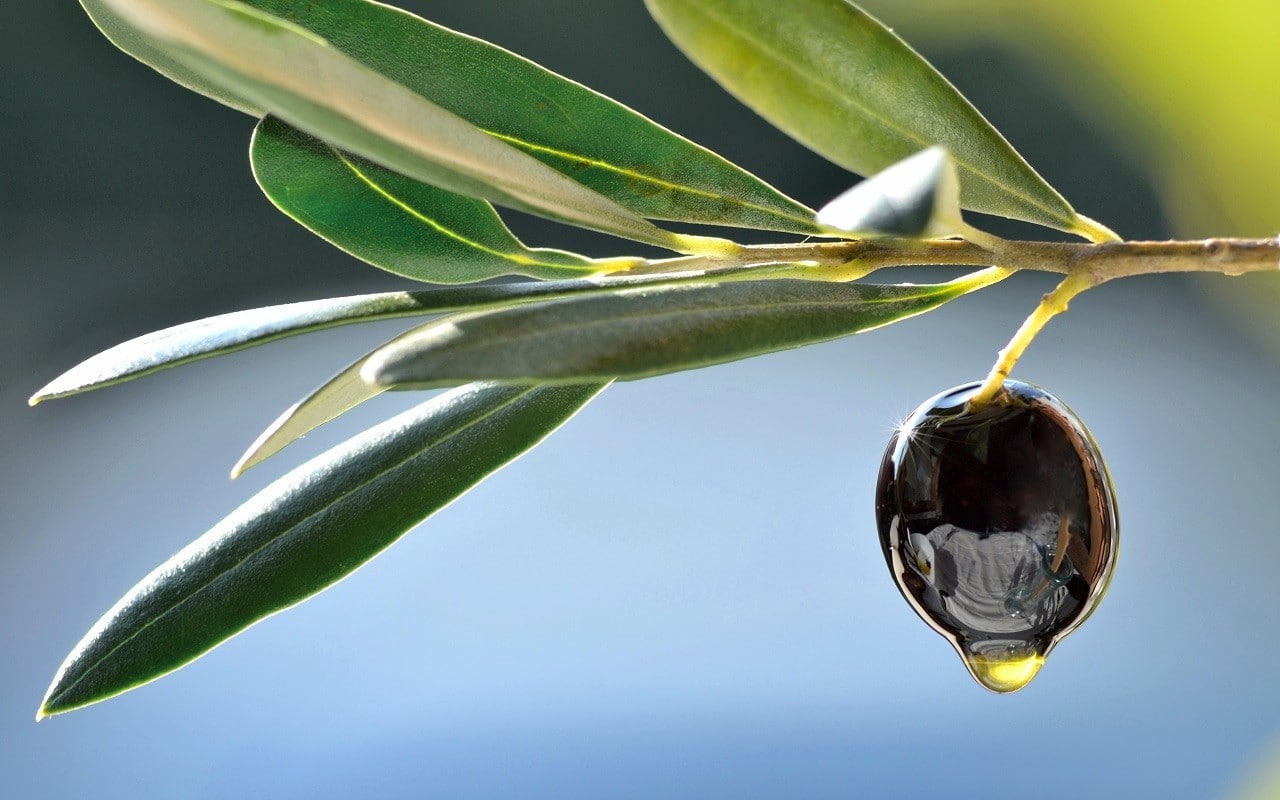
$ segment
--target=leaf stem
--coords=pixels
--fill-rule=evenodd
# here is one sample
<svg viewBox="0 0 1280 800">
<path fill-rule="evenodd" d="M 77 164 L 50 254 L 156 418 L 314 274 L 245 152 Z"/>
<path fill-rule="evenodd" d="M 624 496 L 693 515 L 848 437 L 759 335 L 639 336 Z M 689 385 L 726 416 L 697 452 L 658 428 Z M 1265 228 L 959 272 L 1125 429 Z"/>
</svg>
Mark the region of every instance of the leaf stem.
<svg viewBox="0 0 1280 800">
<path fill-rule="evenodd" d="M 962 226 L 955 233 L 962 239 L 968 242 L 984 248 L 992 252 L 1008 241 L 961 221 Z"/>
<path fill-rule="evenodd" d="M 1074 232 L 1096 243 L 1121 242 L 1122 238 L 1110 228 L 1095 220 L 1083 215 L 1077 214 Z"/>
</svg>

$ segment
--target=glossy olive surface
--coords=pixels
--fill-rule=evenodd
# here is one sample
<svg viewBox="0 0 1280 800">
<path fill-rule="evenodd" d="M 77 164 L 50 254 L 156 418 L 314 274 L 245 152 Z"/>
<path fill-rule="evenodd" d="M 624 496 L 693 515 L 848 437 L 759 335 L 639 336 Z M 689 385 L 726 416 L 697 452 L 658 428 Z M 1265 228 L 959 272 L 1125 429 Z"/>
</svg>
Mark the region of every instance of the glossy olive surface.
<svg viewBox="0 0 1280 800">
<path fill-rule="evenodd" d="M 1052 648 L 1092 612 L 1104 594 L 1116 562 L 1118 527 L 1114 490 L 1097 445 L 1079 418 L 1055 397 L 1029 384 L 1006 380 L 1001 393 L 980 408 L 969 406 L 979 384 L 956 387 L 925 402 L 899 426 L 888 446 L 877 483 L 876 515 L 883 552 L 899 590 L 922 619 L 952 643 L 976 681 L 995 692 L 1017 691 L 1032 680 Z"/>
</svg>

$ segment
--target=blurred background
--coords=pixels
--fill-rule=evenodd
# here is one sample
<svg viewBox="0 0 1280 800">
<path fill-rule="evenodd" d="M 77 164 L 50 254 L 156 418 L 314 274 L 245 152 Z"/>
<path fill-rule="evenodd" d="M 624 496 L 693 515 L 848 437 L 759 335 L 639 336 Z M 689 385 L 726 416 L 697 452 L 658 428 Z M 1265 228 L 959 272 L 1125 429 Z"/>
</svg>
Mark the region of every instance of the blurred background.
<svg viewBox="0 0 1280 800">
<path fill-rule="evenodd" d="M 1014 376 L 1050 388 L 1088 421 L 1109 460 L 1122 504 L 1123 556 L 1108 600 L 1021 694 L 995 697 L 974 685 L 951 650 L 900 601 L 882 561 L 872 519 L 872 483 L 892 425 L 932 393 L 980 376 L 1050 281 L 1025 275 L 917 320 L 850 340 L 610 389 L 571 424 L 334 589 L 249 631 L 184 670 L 114 701 L 36 725 L 31 718 L 56 667 L 89 626 L 137 580 L 287 468 L 416 401 L 412 396 L 381 397 L 232 484 L 227 469 L 279 411 L 401 325 L 350 328 L 272 345 L 30 410 L 25 398 L 66 367 L 125 338 L 201 316 L 265 304 L 400 287 L 404 283 L 339 253 L 274 211 L 252 183 L 245 153 L 253 121 L 177 87 L 112 48 L 72 1 L 4 5 L 0 87 L 0 240 L 6 288 L 0 294 L 0 510 L 0 796 L 17 798 L 428 797 L 973 797 L 977 796 L 1279 798 L 1274 766 L 1280 756 L 1280 642 L 1273 633 L 1280 545 L 1273 529 L 1280 446 L 1274 280 L 1157 276 L 1116 283 L 1079 299 L 1034 345 Z M 1268 0 L 1076 0 L 878 0 L 867 5 L 935 62 L 1077 208 L 1131 238 L 1274 235 L 1280 227 L 1280 149 L 1277 145 L 1280 7 Z M 757 120 L 688 64 L 649 22 L 641 2 L 404 0 L 405 8 L 504 45 L 611 95 L 734 160 L 813 206 L 855 181 Z M 529 242 L 606 254 L 619 244 L 519 218 L 512 223 Z M 992 229 L 1024 236 L 1044 233 L 991 222 Z"/>
</svg>

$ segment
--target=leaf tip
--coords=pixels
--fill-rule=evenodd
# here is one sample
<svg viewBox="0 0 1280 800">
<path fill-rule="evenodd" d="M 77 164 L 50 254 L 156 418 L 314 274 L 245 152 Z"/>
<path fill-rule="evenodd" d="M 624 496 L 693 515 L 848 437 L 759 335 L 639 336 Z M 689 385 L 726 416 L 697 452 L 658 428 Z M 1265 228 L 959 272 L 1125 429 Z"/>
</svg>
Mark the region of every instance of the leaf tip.
<svg viewBox="0 0 1280 800">
<path fill-rule="evenodd" d="M 284 425 L 298 409 L 298 403 L 289 408 L 267 427 L 248 448 L 233 466 L 230 472 L 230 478 L 235 481 L 249 469 L 255 466 L 281 450 L 286 442 L 282 444 L 276 441 L 276 435 Z"/>
<path fill-rule="evenodd" d="M 39 723 L 51 717 L 73 710 L 79 706 L 65 707 L 60 707 L 56 702 L 52 702 L 50 697 L 46 697 L 42 702 L 35 714 L 35 722 Z"/>
<path fill-rule="evenodd" d="M 38 723 L 49 717 L 64 713 L 78 707 L 78 704 L 65 704 L 67 670 L 65 662 L 63 667 L 59 669 L 45 693 L 35 715 L 35 721 Z"/>
<path fill-rule="evenodd" d="M 269 431 L 253 443 L 233 466 L 230 471 L 229 476 L 232 481 L 236 480 L 253 467 L 261 463 L 280 448 L 265 452 L 263 446 L 266 437 L 273 431 Z"/>
<path fill-rule="evenodd" d="M 64 378 L 60 377 L 47 384 L 31 395 L 27 402 L 29 407 L 34 407 L 47 400 L 55 399 L 64 396 L 68 393 L 65 386 L 61 386 Z"/>
<path fill-rule="evenodd" d="M 265 461 L 279 451 L 279 446 L 268 449 L 267 445 L 273 440 L 276 432 L 293 411 L 293 407 L 288 409 L 280 419 L 272 423 L 248 448 L 232 468 L 232 480 L 235 480 L 245 472 Z"/>
<path fill-rule="evenodd" d="M 39 723 L 48 718 L 72 710 L 78 706 L 64 706 L 59 703 L 56 695 L 60 687 L 62 676 L 61 671 L 47 691 L 47 692 L 35 714 L 35 722 Z"/>
<path fill-rule="evenodd" d="M 54 690 L 58 686 L 55 680 L 55 686 L 50 688 L 49 693 L 42 702 L 35 715 L 35 722 L 39 723 L 51 717 L 62 715 L 99 702 L 110 696 L 100 696 L 85 700 L 73 700 L 67 701 L 64 694 L 61 701 L 54 696 Z"/>
</svg>

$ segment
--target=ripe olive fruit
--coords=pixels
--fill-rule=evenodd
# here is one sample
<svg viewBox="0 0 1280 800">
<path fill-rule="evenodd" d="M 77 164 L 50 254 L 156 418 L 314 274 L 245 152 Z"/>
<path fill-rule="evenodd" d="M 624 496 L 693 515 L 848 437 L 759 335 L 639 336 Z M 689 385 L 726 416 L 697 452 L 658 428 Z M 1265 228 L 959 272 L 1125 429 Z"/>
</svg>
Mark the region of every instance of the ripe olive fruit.
<svg viewBox="0 0 1280 800">
<path fill-rule="evenodd" d="M 1031 682 L 1054 646 L 1088 617 L 1104 595 L 1117 560 L 1118 520 L 1113 486 L 1097 445 L 1079 418 L 1055 397 L 1035 386 L 1008 380 L 993 400 L 973 408 L 969 402 L 980 386 L 976 383 L 953 388 L 925 402 L 900 425 L 888 445 L 877 483 L 876 516 L 883 551 L 898 589 L 919 616 L 953 645 L 973 677 L 984 687 L 999 693 L 1016 691 Z"/>
</svg>

